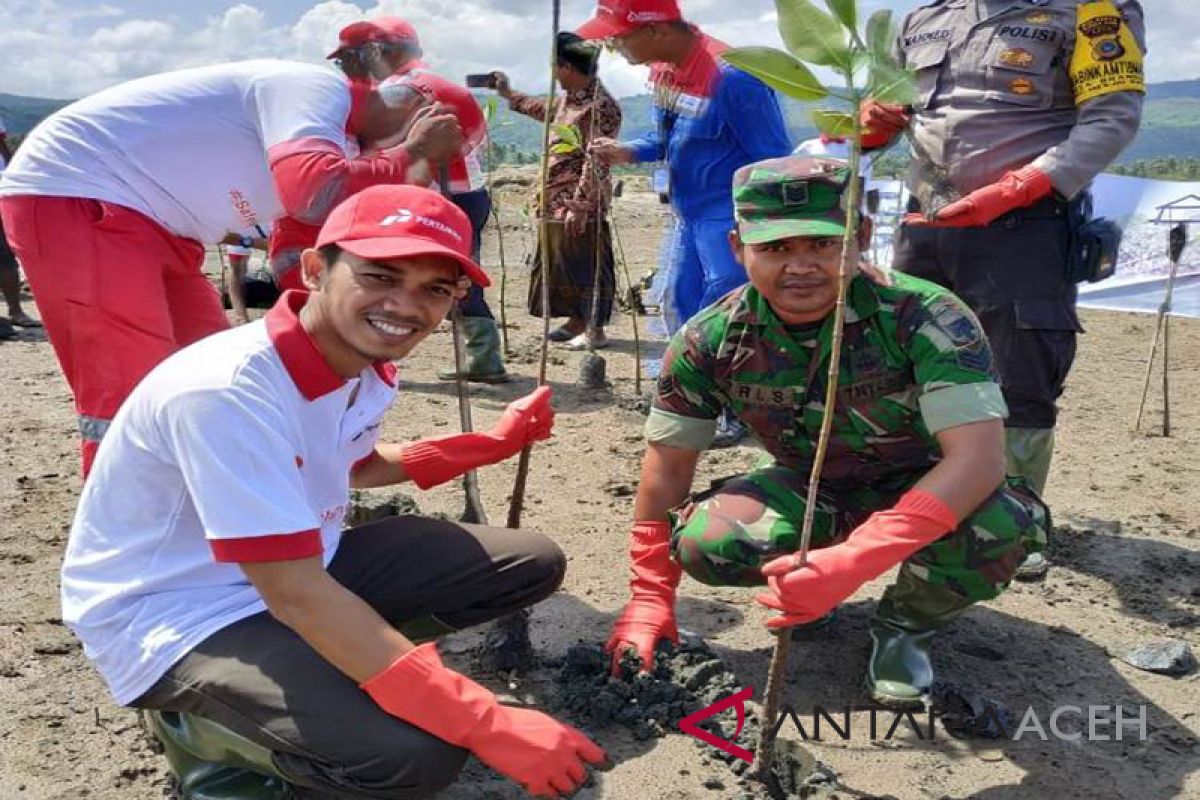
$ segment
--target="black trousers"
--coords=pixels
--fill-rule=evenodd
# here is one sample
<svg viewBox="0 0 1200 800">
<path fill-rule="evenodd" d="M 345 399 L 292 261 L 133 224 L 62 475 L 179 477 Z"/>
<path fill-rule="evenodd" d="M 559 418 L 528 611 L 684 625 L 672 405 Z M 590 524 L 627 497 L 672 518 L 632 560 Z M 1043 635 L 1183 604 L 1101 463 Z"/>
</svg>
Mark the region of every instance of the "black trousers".
<svg viewBox="0 0 1200 800">
<path fill-rule="evenodd" d="M 299 798 L 426 798 L 453 783 L 468 753 L 382 711 L 365 692 L 291 631 L 264 612 L 223 628 L 179 661 L 156 685 L 131 705 L 141 708 L 190 713 L 210 719 L 272 751 L 274 766 L 296 789 Z M 404 515 L 348 530 L 329 568 L 330 574 L 402 631 L 414 637 L 463 628 L 498 618 L 542 600 L 556 590 L 565 575 L 565 557 L 548 538 L 528 531 L 490 528 Z"/>
<path fill-rule="evenodd" d="M 936 228 L 902 225 L 894 241 L 894 267 L 900 271 L 945 286 L 965 301 L 979 318 L 991 344 L 1010 414 L 1006 426 L 1021 428 L 1053 428 L 1056 422 L 1056 404 L 1076 354 L 1076 334 L 1082 331 L 1075 309 L 1076 287 L 1066 276 L 1070 234 L 1065 202 L 1049 198 L 1029 208 L 1011 212 L 985 227 Z"/>
</svg>

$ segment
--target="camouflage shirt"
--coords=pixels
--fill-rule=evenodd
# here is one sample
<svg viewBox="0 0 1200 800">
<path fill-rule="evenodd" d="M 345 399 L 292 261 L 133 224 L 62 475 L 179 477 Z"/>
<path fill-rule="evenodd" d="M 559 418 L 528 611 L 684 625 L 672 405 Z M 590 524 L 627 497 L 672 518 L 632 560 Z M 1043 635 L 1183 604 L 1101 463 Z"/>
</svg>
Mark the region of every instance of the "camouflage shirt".
<svg viewBox="0 0 1200 800">
<path fill-rule="evenodd" d="M 824 474 L 827 480 L 850 487 L 933 467 L 941 456 L 934 433 L 962 424 L 1008 416 L 995 375 L 991 351 L 978 320 L 960 300 L 943 287 L 898 273 L 892 286 L 883 286 L 860 274 L 852 280 L 848 294 L 837 403 Z M 810 469 L 822 420 L 834 315 L 809 330 L 785 326 L 754 287 L 747 284 L 693 317 L 670 341 L 646 431 L 647 441 L 702 451 L 711 441 L 722 406 L 730 408 L 779 464 L 806 472 Z"/>
</svg>

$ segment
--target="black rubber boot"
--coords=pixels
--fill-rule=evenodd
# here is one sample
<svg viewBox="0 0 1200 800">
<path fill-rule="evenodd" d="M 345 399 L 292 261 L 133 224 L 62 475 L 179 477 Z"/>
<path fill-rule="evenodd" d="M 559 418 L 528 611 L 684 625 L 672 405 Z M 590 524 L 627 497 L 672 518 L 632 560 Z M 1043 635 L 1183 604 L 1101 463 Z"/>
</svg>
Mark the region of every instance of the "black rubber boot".
<svg viewBox="0 0 1200 800">
<path fill-rule="evenodd" d="M 885 706 L 903 708 L 921 706 L 932 684 L 934 676 L 929 650 L 934 635 L 960 615 L 972 602 L 948 588 L 931 584 L 917 578 L 906 568 L 901 568 L 896 583 L 887 589 L 870 624 L 872 650 L 866 678 L 867 688 L 873 700 Z"/>
<path fill-rule="evenodd" d="M 292 790 L 275 768 L 268 750 L 208 719 L 185 713 L 150 711 L 145 714 L 150 730 L 163 746 L 165 756 L 176 779 L 180 800 L 292 800 Z"/>
</svg>

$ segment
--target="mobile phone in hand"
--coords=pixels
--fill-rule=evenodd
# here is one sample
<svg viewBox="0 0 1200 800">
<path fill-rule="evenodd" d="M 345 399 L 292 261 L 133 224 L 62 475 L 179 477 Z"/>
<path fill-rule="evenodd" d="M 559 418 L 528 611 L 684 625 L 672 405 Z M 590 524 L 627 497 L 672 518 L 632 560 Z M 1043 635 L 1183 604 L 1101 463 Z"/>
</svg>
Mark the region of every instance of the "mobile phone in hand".
<svg viewBox="0 0 1200 800">
<path fill-rule="evenodd" d="M 469 88 L 483 88 L 492 89 L 496 88 L 496 84 L 495 77 L 489 73 L 466 74 L 466 86 Z"/>
</svg>

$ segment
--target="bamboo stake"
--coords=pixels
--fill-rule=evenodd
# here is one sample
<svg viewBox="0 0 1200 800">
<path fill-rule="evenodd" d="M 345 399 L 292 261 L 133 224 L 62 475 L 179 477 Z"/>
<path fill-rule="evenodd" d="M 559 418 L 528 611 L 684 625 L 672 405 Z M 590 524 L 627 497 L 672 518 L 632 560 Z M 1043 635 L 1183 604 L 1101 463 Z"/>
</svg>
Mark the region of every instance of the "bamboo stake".
<svg viewBox="0 0 1200 800">
<path fill-rule="evenodd" d="M 456 301 L 452 304 L 450 313 L 454 361 L 456 394 L 460 420 L 460 428 L 463 433 L 473 433 L 473 423 L 469 391 L 465 374 L 466 362 L 462 329 L 463 325 L 463 317 L 460 303 Z M 487 524 L 487 516 L 481 499 L 477 471 L 471 470 L 463 475 L 462 481 L 464 492 L 464 510 L 460 516 L 461 521 L 474 524 Z M 441 193 L 450 200 L 450 190 L 449 169 L 445 163 L 439 166 L 439 184 Z"/>
<path fill-rule="evenodd" d="M 847 291 L 852 275 L 852 260 L 859 223 L 861 140 L 861 124 L 855 112 L 853 136 L 851 140 L 849 196 L 847 202 L 847 220 L 839 271 L 838 291 L 833 320 L 828 374 L 821 428 L 809 478 L 799 551 L 795 554 L 795 568 L 800 569 L 807 563 L 820 480 L 830 437 L 836 404 Z M 774 756 L 775 729 L 785 680 L 791 641 L 790 630 L 786 629 L 778 633 L 770 666 L 764 704 L 764 722 L 756 753 L 759 780 L 769 785 L 774 785 L 771 773 Z M 853 96 L 854 90 L 852 79 L 848 88 Z"/>
<path fill-rule="evenodd" d="M 546 381 L 550 324 L 549 305 L 548 269 L 545 248 L 549 232 L 549 200 L 547 188 L 549 161 L 549 142 L 551 127 L 551 109 L 554 101 L 557 84 L 555 68 L 557 53 L 557 36 L 560 20 L 560 0 L 552 0 L 552 29 L 550 59 L 550 83 L 543 129 L 541 167 L 541 217 L 539 221 L 541 245 L 543 249 L 541 294 L 542 332 L 538 378 L 538 386 L 544 385 Z M 531 446 L 526 446 L 520 454 L 507 521 L 507 527 L 519 528 L 530 466 Z"/>
<path fill-rule="evenodd" d="M 642 357 L 637 308 L 632 303 L 629 310 L 634 339 L 635 381 L 635 393 L 639 398 L 642 394 Z M 626 287 L 632 297 L 633 284 L 616 220 L 615 210 L 610 209 L 609 219 L 610 225 L 626 282 Z M 614 272 L 614 285 L 616 281 L 615 270 Z"/>
<path fill-rule="evenodd" d="M 1155 332 L 1149 357 L 1147 363 L 1145 378 L 1134 425 L 1135 432 L 1140 429 L 1152 377 L 1153 367 L 1157 355 L 1160 338 L 1169 339 L 1169 316 L 1172 306 L 1174 285 L 1182 253 L 1187 243 L 1187 227 L 1185 223 L 1179 223 L 1170 230 L 1168 253 L 1171 265 L 1164 299 L 1158 309 Z M 1163 435 L 1168 437 L 1170 428 L 1169 407 L 1169 379 L 1166 373 L 1169 369 L 1168 352 L 1169 342 L 1164 341 L 1164 373 L 1163 382 L 1164 404 Z"/>
<path fill-rule="evenodd" d="M 503 232 L 503 226 L 500 214 L 499 202 L 489 193 L 493 197 L 492 214 L 496 226 L 501 276 L 499 297 L 500 307 L 500 318 L 502 345 L 502 349 L 505 356 L 510 355 L 511 351 L 509 346 L 507 316 L 506 311 L 507 268 Z"/>
<path fill-rule="evenodd" d="M 465 366 L 464 345 L 462 330 L 462 312 L 457 302 L 451 308 L 451 316 L 456 389 L 460 419 L 460 426 L 463 433 L 473 432 L 473 422 L 468 389 L 464 375 Z M 488 524 L 487 516 L 482 502 L 477 472 L 471 469 L 462 478 L 465 500 L 464 512 L 459 516 L 461 521 L 474 524 Z"/>
<path fill-rule="evenodd" d="M 486 183 L 490 206 L 490 215 L 495 224 L 497 237 L 498 251 L 501 272 L 499 292 L 500 316 L 500 329 L 502 344 L 502 352 L 507 357 L 510 353 L 506 308 L 507 268 L 500 204 L 493 191 L 494 155 L 494 145 L 489 131 L 486 152 L 487 163 L 486 178 Z"/>
<path fill-rule="evenodd" d="M 1170 420 L 1170 382 L 1169 333 L 1171 316 L 1169 312 L 1163 318 L 1163 361 L 1162 384 L 1163 406 L 1162 431 L 1164 437 L 1169 437 L 1171 425 Z"/>
<path fill-rule="evenodd" d="M 529 610 L 524 609 L 497 620 L 487 634 L 484 651 L 492 655 L 492 667 L 502 673 L 506 672 L 510 686 L 516 685 L 516 672 L 529 658 L 532 647 L 529 635 Z M 541 235 L 543 244 L 548 234 L 548 196 L 547 187 L 550 125 L 551 121 L 550 107 L 554 100 L 556 87 L 556 47 L 560 16 L 560 0 L 552 0 L 552 27 L 549 95 L 543 130 L 541 185 Z M 519 529 L 530 465 L 532 446 L 527 446 L 521 451 L 506 523 L 508 528 Z M 539 386 L 546 384 L 549 325 L 549 293 L 545 262 L 543 257 L 543 277 L 541 291 L 543 326 L 538 381 Z"/>
<path fill-rule="evenodd" d="M 601 277 L 601 236 L 603 229 L 604 216 L 603 201 L 600 185 L 599 170 L 595 157 L 588 146 L 585 152 L 586 168 L 590 169 L 593 184 L 597 194 L 597 205 L 595 212 L 593 250 L 593 267 L 594 271 L 591 292 L 589 317 L 585 330 L 585 339 L 588 351 L 594 353 L 593 339 L 592 335 L 597 328 Z M 588 139 L 585 146 L 595 137 L 595 122 L 599 96 L 599 84 L 598 77 L 594 77 L 593 97 L 590 112 Z"/>
<path fill-rule="evenodd" d="M 226 256 L 226 252 L 223 244 L 217 244 L 216 247 L 218 254 L 221 267 L 220 281 L 219 281 L 221 297 L 223 301 L 225 294 L 229 291 L 228 288 L 226 273 L 230 270 Z M 232 296 L 231 298 L 231 306 L 232 304 Z"/>
</svg>

